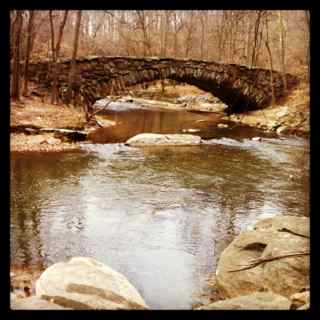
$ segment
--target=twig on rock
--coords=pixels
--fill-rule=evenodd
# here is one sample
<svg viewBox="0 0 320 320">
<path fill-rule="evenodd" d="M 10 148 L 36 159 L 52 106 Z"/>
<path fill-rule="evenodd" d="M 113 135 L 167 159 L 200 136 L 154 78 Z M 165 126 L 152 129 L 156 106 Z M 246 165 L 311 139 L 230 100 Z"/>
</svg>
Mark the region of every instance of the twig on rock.
<svg viewBox="0 0 320 320">
<path fill-rule="evenodd" d="M 309 240 L 310 236 L 298 233 L 293 231 L 286 228 L 282 228 L 277 231 L 281 232 L 285 232 L 298 236 L 306 238 L 308 238 Z"/>
<path fill-rule="evenodd" d="M 241 267 L 242 268 L 230 270 L 227 272 L 234 272 L 246 270 L 253 268 L 263 263 L 269 262 L 275 260 L 285 258 L 297 256 L 309 255 L 310 254 L 309 251 L 307 252 L 301 252 L 289 253 L 281 255 L 275 256 L 265 257 L 256 259 L 252 259 L 249 264 Z"/>
</svg>

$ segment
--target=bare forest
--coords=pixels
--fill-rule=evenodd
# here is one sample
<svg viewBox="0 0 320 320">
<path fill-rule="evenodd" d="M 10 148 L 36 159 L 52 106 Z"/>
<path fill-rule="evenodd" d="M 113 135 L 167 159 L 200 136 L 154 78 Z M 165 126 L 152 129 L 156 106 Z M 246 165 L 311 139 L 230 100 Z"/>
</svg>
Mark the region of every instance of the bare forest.
<svg viewBox="0 0 320 320">
<path fill-rule="evenodd" d="M 310 84 L 310 11 L 300 10 L 10 10 L 10 299 L 10 310 L 129 310 L 133 309 L 170 310 L 304 310 L 310 308 Z"/>
<path fill-rule="evenodd" d="M 106 10 L 92 11 L 37 11 L 17 10 L 11 12 L 11 53 L 12 83 L 11 94 L 13 98 L 19 96 L 21 90 L 25 96 L 28 90 L 28 85 L 26 81 L 22 84 L 18 84 L 20 73 L 27 74 L 29 60 L 49 59 L 54 65 L 61 59 L 94 56 L 98 55 L 119 56 L 136 56 L 140 57 L 149 56 L 207 60 L 233 64 L 239 64 L 255 67 L 271 68 L 282 72 L 299 73 L 308 71 L 309 61 L 309 35 L 310 19 L 308 11 L 293 11 L 275 10 L 271 11 L 241 10 L 236 11 L 222 10 L 195 11 L 131 10 L 110 11 Z M 56 101 L 55 85 L 53 85 L 52 101 Z M 24 72 L 18 71 L 21 66 L 17 61 L 23 61 Z M 60 73 L 55 68 L 55 74 Z"/>
</svg>

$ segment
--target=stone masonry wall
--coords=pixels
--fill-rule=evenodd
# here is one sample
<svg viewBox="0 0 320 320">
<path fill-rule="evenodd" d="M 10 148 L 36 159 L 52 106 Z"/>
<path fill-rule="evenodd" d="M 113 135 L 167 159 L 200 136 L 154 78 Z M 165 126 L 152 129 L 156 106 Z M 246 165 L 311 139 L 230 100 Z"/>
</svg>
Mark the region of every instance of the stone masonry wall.
<svg viewBox="0 0 320 320">
<path fill-rule="evenodd" d="M 269 105 L 271 100 L 270 70 L 249 67 L 232 64 L 223 64 L 210 61 L 188 60 L 165 58 L 107 57 L 95 57 L 77 60 L 77 86 L 85 102 L 91 105 L 96 100 L 110 94 L 124 94 L 129 86 L 159 79 L 170 79 L 194 85 L 203 90 L 210 92 L 228 105 L 231 112 L 235 112 L 247 109 L 257 109 Z M 51 87 L 51 66 L 48 60 L 30 64 L 28 76 L 30 80 L 40 84 L 47 88 Z M 58 63 L 59 85 L 60 95 L 62 98 L 67 87 L 70 64 L 70 59 Z M 283 77 L 279 72 L 273 70 L 273 81 L 276 100 L 284 94 Z M 298 83 L 297 78 L 287 73 L 286 78 L 288 91 Z"/>
</svg>

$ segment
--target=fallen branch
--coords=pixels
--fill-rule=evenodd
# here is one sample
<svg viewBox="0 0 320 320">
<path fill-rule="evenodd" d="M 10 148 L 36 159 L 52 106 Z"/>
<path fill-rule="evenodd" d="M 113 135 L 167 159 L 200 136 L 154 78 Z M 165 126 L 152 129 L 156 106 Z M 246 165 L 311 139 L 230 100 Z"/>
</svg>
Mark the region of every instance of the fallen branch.
<svg viewBox="0 0 320 320">
<path fill-rule="evenodd" d="M 242 268 L 230 270 L 227 272 L 234 272 L 246 270 L 253 268 L 261 264 L 279 259 L 297 256 L 309 255 L 311 253 L 307 252 L 298 252 L 294 253 L 289 253 L 281 255 L 268 257 L 260 258 L 256 259 L 252 259 L 250 263 L 249 264 L 242 267 Z"/>
<path fill-rule="evenodd" d="M 118 100 L 120 98 L 118 97 L 117 97 L 113 99 L 110 99 L 106 105 L 100 109 L 99 109 L 92 113 L 88 116 L 88 123 L 92 118 L 94 116 L 101 111 L 105 110 L 109 105 L 112 102 L 114 102 Z"/>
</svg>

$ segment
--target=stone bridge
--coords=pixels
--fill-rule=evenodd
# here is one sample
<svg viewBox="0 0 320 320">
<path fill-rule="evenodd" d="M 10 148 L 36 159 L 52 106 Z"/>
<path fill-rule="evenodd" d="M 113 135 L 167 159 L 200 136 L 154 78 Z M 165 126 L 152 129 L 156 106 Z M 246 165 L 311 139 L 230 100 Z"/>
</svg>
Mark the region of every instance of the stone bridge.
<svg viewBox="0 0 320 320">
<path fill-rule="evenodd" d="M 229 112 L 238 112 L 245 110 L 262 108 L 271 103 L 272 93 L 270 81 L 271 71 L 265 69 L 248 67 L 234 64 L 224 64 L 211 61 L 187 60 L 168 58 L 160 58 L 114 57 L 106 56 L 77 59 L 77 79 L 73 87 L 80 92 L 83 101 L 89 105 L 93 104 L 98 99 L 103 98 L 107 95 L 117 95 L 125 93 L 130 86 L 160 79 L 169 79 L 193 85 L 216 96 L 229 107 Z M 50 60 L 30 64 L 28 78 L 48 88 L 51 86 L 52 74 Z M 67 86 L 70 64 L 70 60 L 59 61 L 59 92 L 62 98 Z M 275 100 L 284 95 L 283 77 L 278 71 L 272 71 Z M 299 82 L 294 75 L 286 74 L 287 92 Z"/>
</svg>

